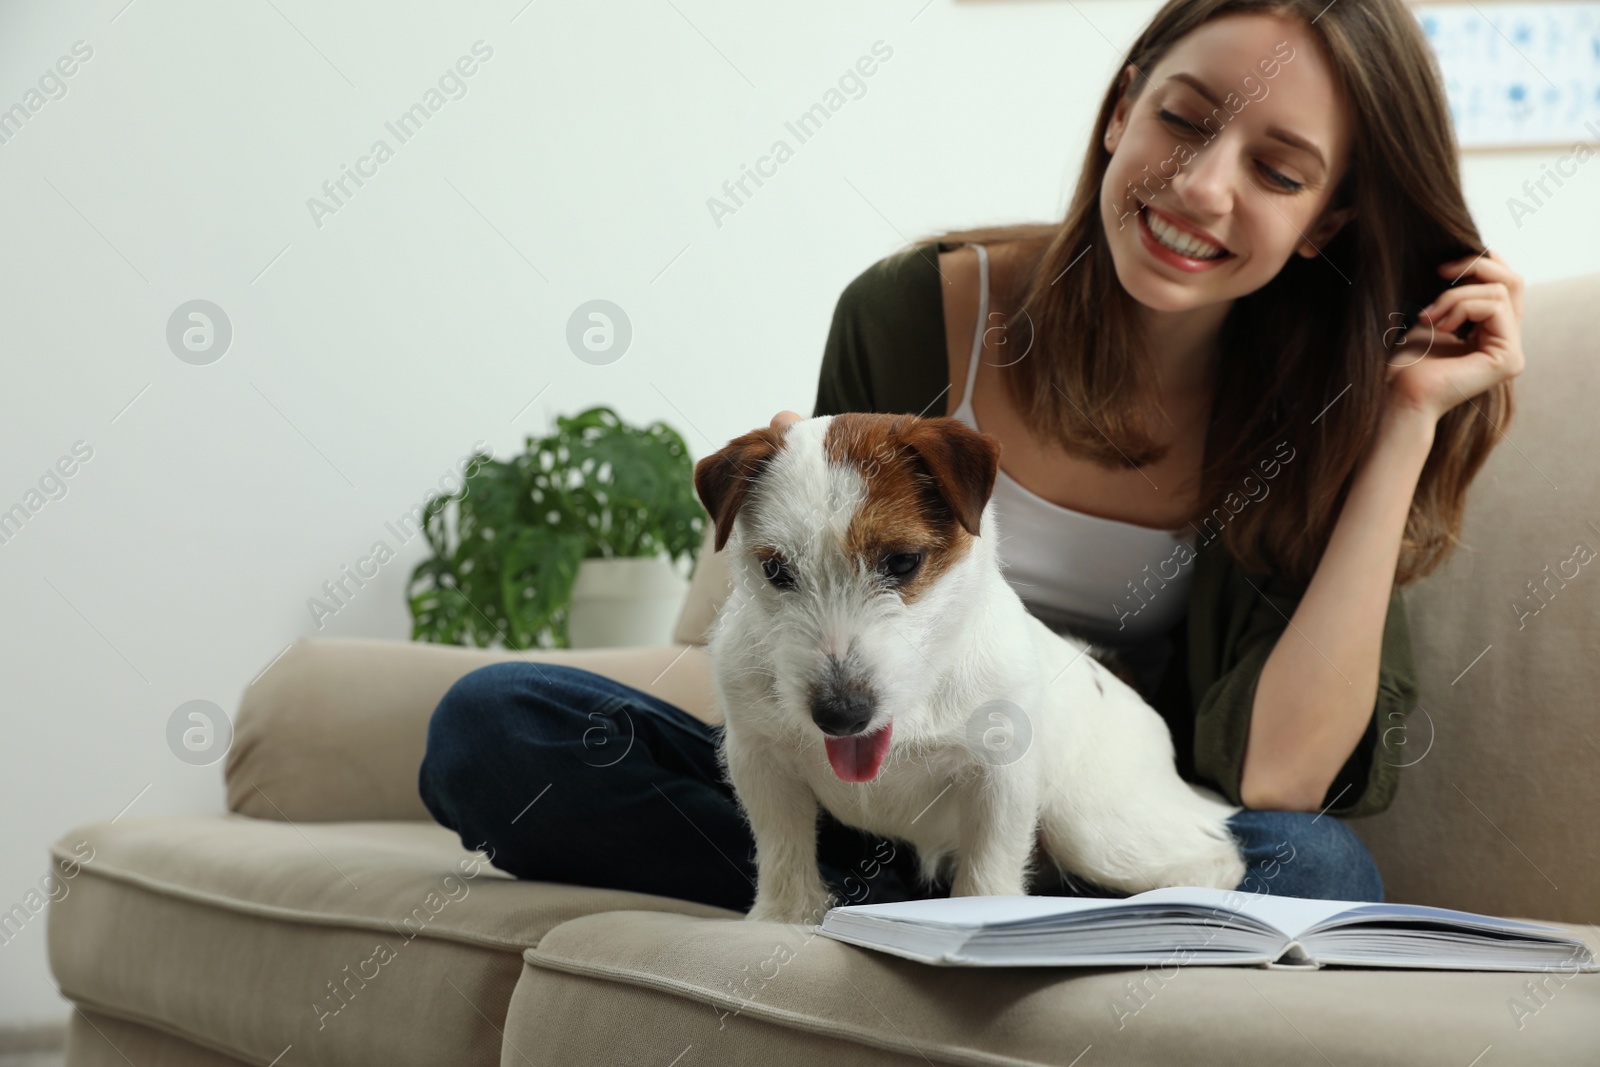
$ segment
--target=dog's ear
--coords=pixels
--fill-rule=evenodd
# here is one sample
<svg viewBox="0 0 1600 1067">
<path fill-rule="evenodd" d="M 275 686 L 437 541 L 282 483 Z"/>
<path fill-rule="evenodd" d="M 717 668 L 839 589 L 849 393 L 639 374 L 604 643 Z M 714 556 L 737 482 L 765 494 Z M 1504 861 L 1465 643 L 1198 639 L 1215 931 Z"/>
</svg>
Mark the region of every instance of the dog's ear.
<svg viewBox="0 0 1600 1067">
<path fill-rule="evenodd" d="M 939 493 L 964 529 L 975 535 L 979 533 L 982 513 L 992 494 L 997 475 L 1001 444 L 997 437 L 975 430 L 959 419 L 943 416 L 917 419 L 898 434 L 900 441 L 915 452 L 932 475 Z"/>
<path fill-rule="evenodd" d="M 696 463 L 694 474 L 694 483 L 699 498 L 714 522 L 715 529 L 714 550 L 721 551 L 727 542 L 738 512 L 744 503 L 751 485 L 782 445 L 782 432 L 763 427 L 734 439 L 726 447 Z"/>
</svg>

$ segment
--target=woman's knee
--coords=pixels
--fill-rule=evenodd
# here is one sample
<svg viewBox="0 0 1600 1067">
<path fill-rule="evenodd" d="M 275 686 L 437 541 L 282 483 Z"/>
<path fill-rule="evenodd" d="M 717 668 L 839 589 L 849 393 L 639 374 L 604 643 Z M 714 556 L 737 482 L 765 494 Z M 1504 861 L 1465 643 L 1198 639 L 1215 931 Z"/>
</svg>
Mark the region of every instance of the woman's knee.
<svg viewBox="0 0 1600 1067">
<path fill-rule="evenodd" d="M 555 737 L 572 726 L 562 724 L 574 711 L 563 697 L 569 686 L 572 667 L 510 660 L 478 667 L 457 679 L 436 705 L 428 725 L 424 757 L 419 772 L 419 788 L 426 805 L 442 823 L 447 795 L 484 786 L 493 775 L 485 773 L 497 758 L 514 758 L 525 771 L 531 741 L 535 748 L 540 737 Z"/>
<path fill-rule="evenodd" d="M 478 746 L 504 739 L 511 733 L 526 730 L 529 724 L 540 725 L 573 710 L 568 695 L 580 684 L 578 677 L 588 672 L 564 664 L 540 664 L 519 660 L 508 660 L 479 667 L 458 678 L 441 698 L 432 715 L 429 726 L 429 744 L 462 740 Z"/>
<path fill-rule="evenodd" d="M 1237 813 L 1232 821 L 1249 869 L 1239 888 L 1240 892 L 1378 902 L 1383 900 L 1382 878 L 1377 864 L 1362 841 L 1350 827 L 1331 815 L 1294 811 L 1245 810 Z"/>
<path fill-rule="evenodd" d="M 431 715 L 428 726 L 425 761 L 436 765 L 453 760 L 470 750 L 478 750 L 506 725 L 502 710 L 509 681 L 508 663 L 495 663 L 478 668 L 458 678 L 440 699 Z"/>
</svg>

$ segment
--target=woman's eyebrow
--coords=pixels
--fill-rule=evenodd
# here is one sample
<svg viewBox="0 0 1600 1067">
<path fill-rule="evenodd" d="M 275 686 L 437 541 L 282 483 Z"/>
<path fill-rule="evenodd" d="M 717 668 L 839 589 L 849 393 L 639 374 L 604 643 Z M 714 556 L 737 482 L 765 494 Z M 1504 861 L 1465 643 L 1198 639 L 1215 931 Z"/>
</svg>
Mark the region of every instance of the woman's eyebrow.
<svg viewBox="0 0 1600 1067">
<path fill-rule="evenodd" d="M 1327 167 L 1325 157 L 1315 144 L 1301 136 L 1278 126 L 1271 126 L 1265 131 L 1267 135 L 1311 155 L 1325 171 Z M 1198 78 L 1183 71 L 1172 75 L 1169 80 L 1178 81 L 1189 86 L 1217 108 L 1225 108 L 1223 102 Z"/>
</svg>

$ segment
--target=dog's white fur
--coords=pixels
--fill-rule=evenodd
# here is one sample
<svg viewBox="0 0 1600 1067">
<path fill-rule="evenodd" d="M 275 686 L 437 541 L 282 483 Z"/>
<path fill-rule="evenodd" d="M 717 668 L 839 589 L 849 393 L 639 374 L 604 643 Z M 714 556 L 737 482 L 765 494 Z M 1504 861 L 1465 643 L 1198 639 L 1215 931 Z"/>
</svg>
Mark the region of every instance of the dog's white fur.
<svg viewBox="0 0 1600 1067">
<path fill-rule="evenodd" d="M 1246 868 L 1225 820 L 1238 810 L 1210 791 L 1185 783 L 1175 771 L 1173 742 L 1164 720 L 1133 689 L 1095 660 L 1084 642 L 1057 634 L 1031 615 L 1002 575 L 993 503 L 987 503 L 970 550 L 912 605 L 874 588 L 841 547 L 853 512 L 868 490 L 859 469 L 827 460 L 823 442 L 831 416 L 794 422 L 739 511 L 726 547 L 735 587 L 708 637 L 716 697 L 726 721 L 720 759 L 754 833 L 758 878 L 750 920 L 817 923 L 833 901 L 818 870 L 816 824 L 819 803 L 846 825 L 913 845 L 925 884 L 954 873 L 951 895 L 1024 895 L 1031 880 L 1036 841 L 1058 869 L 1128 894 L 1176 884 L 1234 889 Z M 846 655 L 868 674 L 879 701 L 869 729 L 893 717 L 892 745 L 877 778 L 865 783 L 844 782 L 832 770 L 806 695 L 829 653 Z M 749 545 L 779 546 L 805 589 L 772 588 Z M 989 742 L 1008 736 L 1016 746 L 997 756 Z"/>
</svg>

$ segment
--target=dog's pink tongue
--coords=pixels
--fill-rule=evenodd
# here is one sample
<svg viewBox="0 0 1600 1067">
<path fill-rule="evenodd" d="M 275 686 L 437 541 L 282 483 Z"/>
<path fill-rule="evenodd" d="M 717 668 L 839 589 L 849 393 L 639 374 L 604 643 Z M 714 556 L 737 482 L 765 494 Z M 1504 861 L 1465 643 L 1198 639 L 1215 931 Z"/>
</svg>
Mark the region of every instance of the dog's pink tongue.
<svg viewBox="0 0 1600 1067">
<path fill-rule="evenodd" d="M 825 736 L 825 745 L 831 766 L 840 779 L 849 782 L 864 782 L 873 780 L 879 772 L 888 752 L 892 730 L 892 720 L 876 731 L 842 738 Z"/>
</svg>

